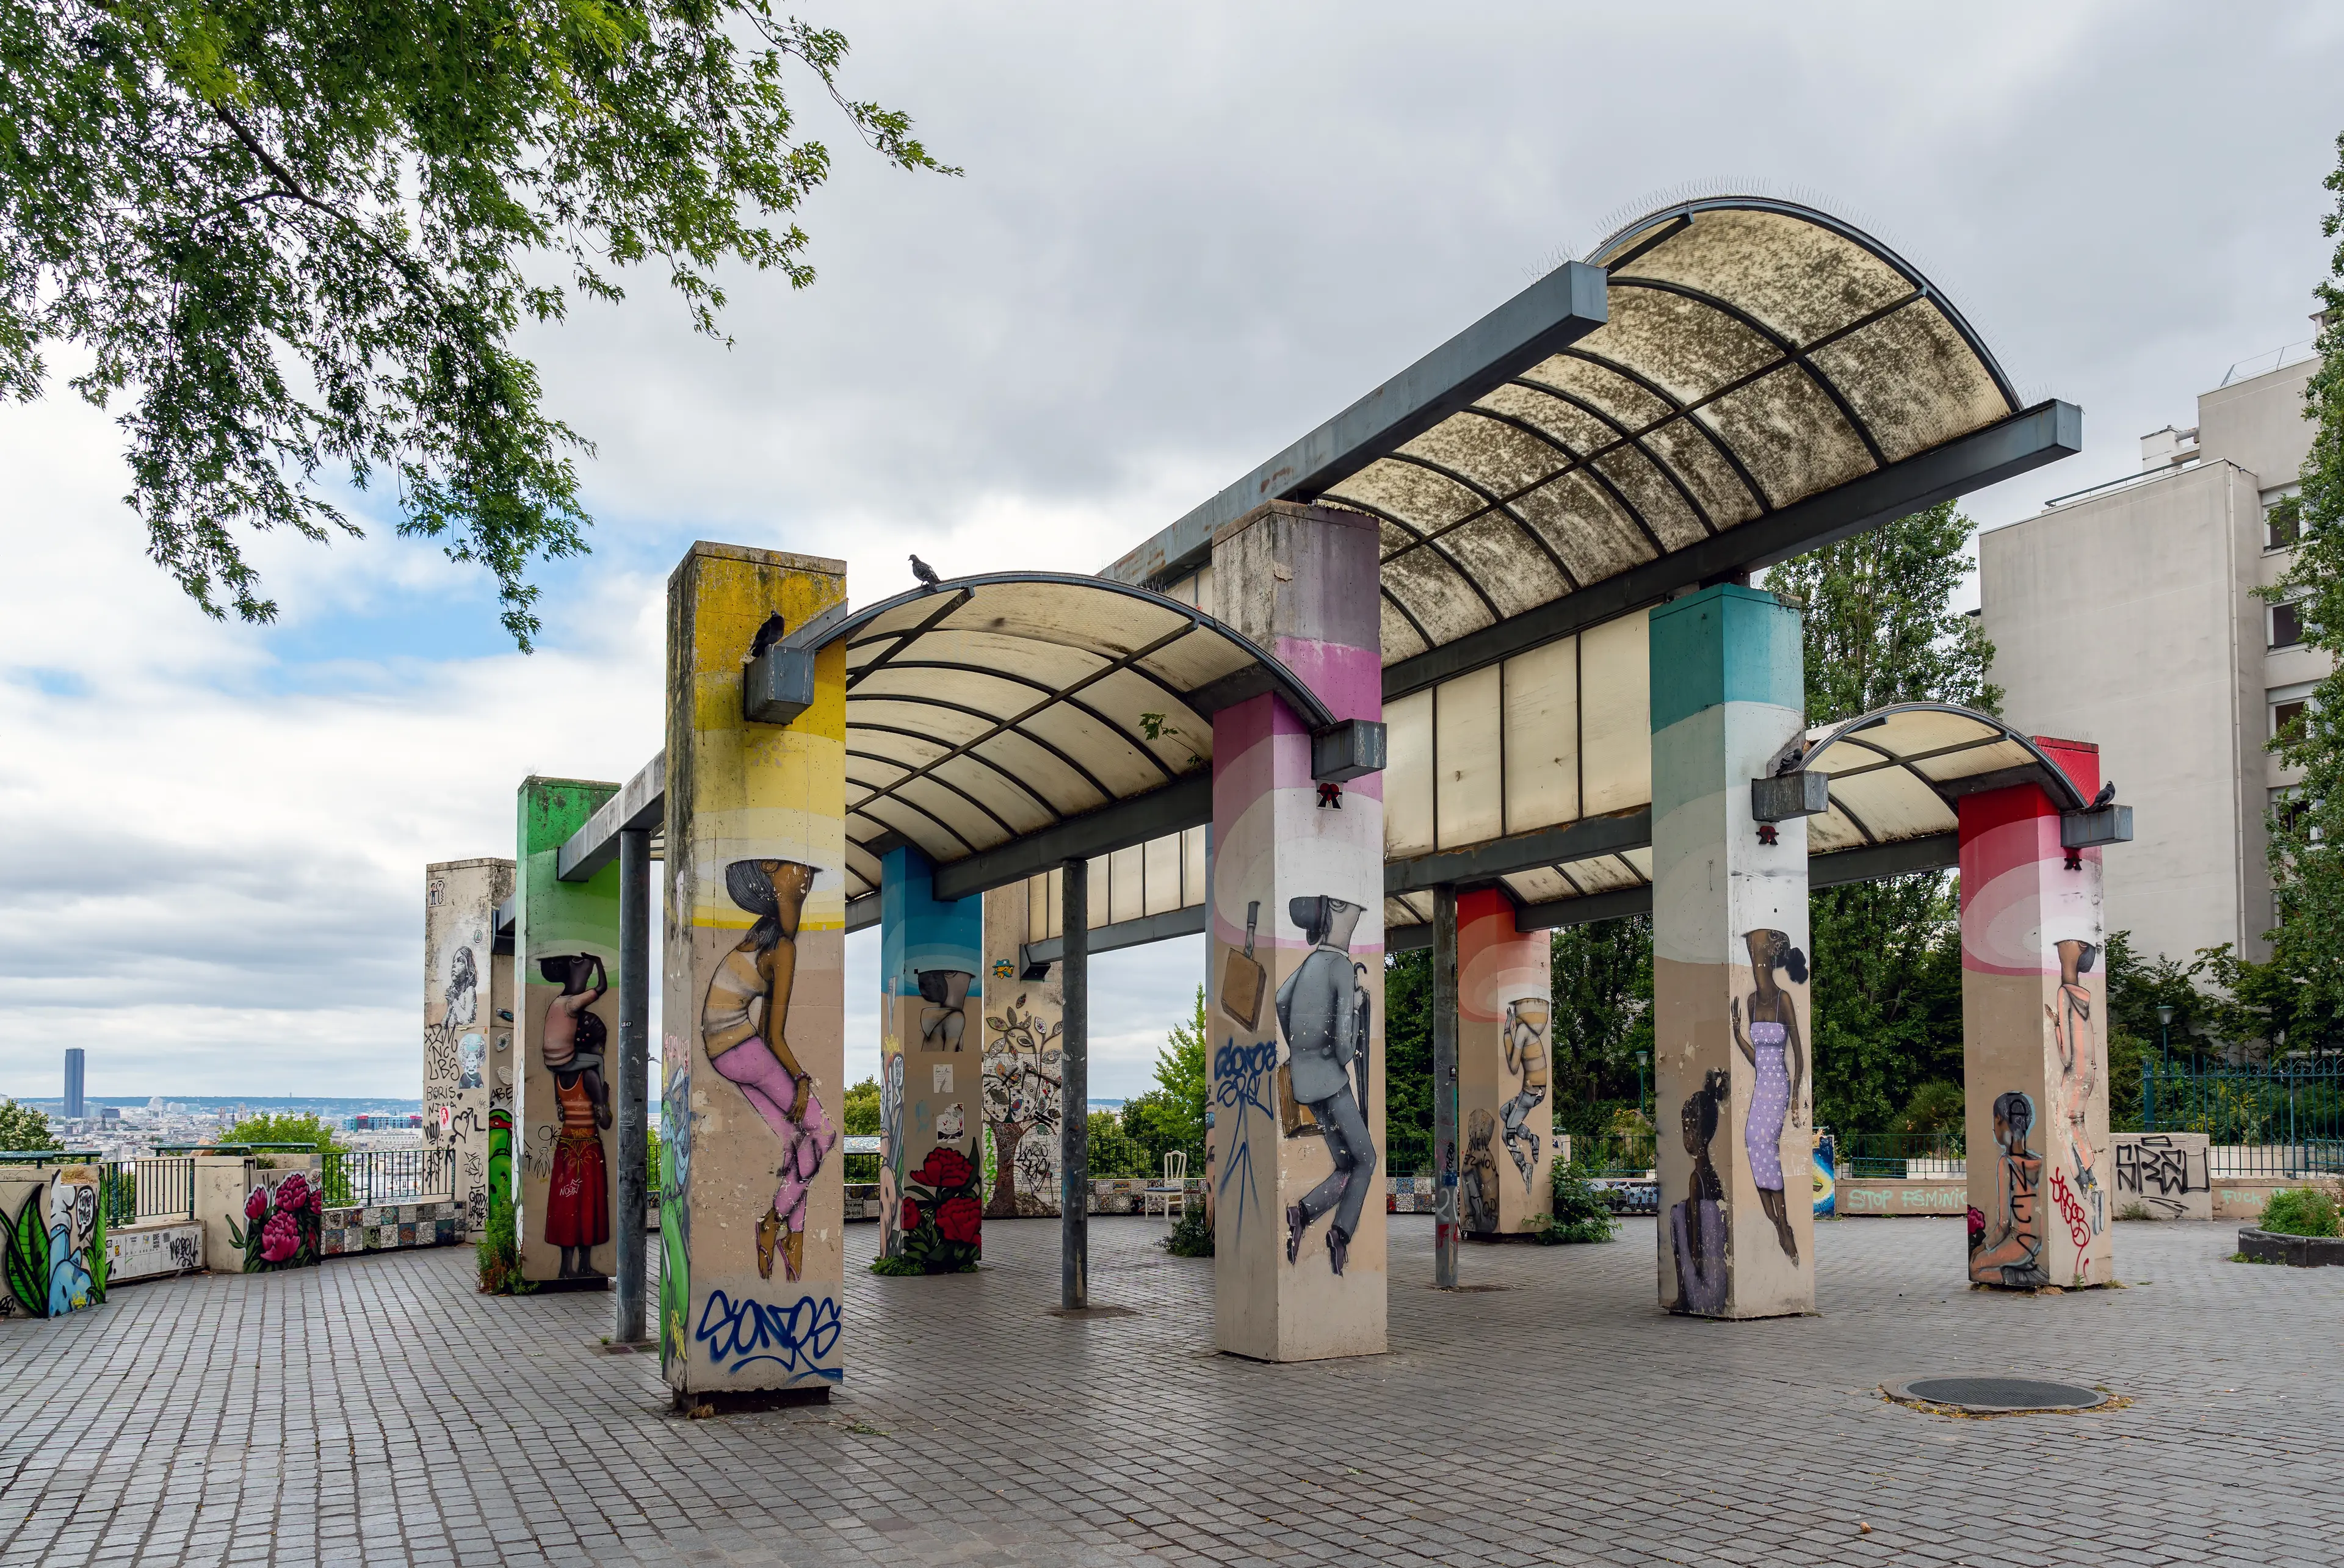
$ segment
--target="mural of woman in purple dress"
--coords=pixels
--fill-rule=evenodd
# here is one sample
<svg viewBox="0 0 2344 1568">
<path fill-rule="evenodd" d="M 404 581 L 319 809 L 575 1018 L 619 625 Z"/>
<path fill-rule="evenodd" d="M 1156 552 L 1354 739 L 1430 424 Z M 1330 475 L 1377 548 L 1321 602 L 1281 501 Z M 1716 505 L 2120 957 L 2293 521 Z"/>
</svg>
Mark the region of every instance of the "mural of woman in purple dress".
<svg viewBox="0 0 2344 1568">
<path fill-rule="evenodd" d="M 1745 1034 L 1743 999 L 1733 998 L 1731 1010 L 1734 1043 L 1753 1069 L 1755 1081 L 1744 1128 L 1744 1145 L 1762 1207 L 1774 1226 L 1782 1249 L 1793 1262 L 1798 1259 L 1796 1240 L 1791 1226 L 1780 1142 L 1791 1107 L 1797 1101 L 1806 1067 L 1794 1002 L 1775 979 L 1776 969 L 1785 971 L 1794 985 L 1807 980 L 1807 959 L 1783 931 L 1762 927 L 1745 935 L 1755 984 L 1747 1002 L 1748 1028 Z"/>
</svg>

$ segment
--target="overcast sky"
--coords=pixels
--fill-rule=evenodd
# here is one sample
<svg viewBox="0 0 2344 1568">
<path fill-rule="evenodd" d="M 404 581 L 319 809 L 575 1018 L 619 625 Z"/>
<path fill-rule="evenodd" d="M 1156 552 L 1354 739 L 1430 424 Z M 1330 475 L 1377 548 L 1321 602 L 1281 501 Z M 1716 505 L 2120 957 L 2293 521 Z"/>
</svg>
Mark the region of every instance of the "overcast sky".
<svg viewBox="0 0 2344 1568">
<path fill-rule="evenodd" d="M 907 109 L 955 181 L 881 168 L 811 95 L 801 123 L 838 152 L 836 178 L 802 213 L 821 278 L 812 289 L 732 276 L 731 350 L 695 337 L 648 273 L 623 307 L 578 306 L 566 327 L 532 337 L 552 410 L 600 443 L 583 471 L 596 553 L 549 572 L 545 646 L 526 659 L 504 643 L 483 579 L 379 528 L 362 544 L 265 541 L 254 551 L 285 613 L 270 629 L 207 622 L 143 559 L 115 429 L 66 396 L 0 414 L 0 1094 L 56 1096 L 63 1046 L 88 1047 L 91 1094 L 419 1094 L 422 865 L 511 850 L 512 789 L 528 772 L 623 779 L 659 746 L 662 580 L 694 537 L 847 557 L 858 602 L 905 588 L 908 550 L 952 573 L 1022 566 L 1094 570 L 1613 227 L 1689 187 L 1802 197 L 1874 230 L 1946 289 L 1992 340 L 2025 397 L 2063 396 L 2086 409 L 2086 453 L 1973 499 L 1989 525 L 2135 466 L 2143 431 L 2194 421 L 2194 399 L 2237 362 L 2306 339 L 2344 76 L 2344 7 L 2309 5 L 1813 6 L 1272 5 L 1256 5 L 817 7 L 853 40 L 849 91 Z M 1203 968 L 1195 937 L 1096 964 L 1093 1091 L 1135 1092 Z M 876 1062 L 876 935 L 850 941 L 848 1070 L 859 1077 Z"/>
</svg>

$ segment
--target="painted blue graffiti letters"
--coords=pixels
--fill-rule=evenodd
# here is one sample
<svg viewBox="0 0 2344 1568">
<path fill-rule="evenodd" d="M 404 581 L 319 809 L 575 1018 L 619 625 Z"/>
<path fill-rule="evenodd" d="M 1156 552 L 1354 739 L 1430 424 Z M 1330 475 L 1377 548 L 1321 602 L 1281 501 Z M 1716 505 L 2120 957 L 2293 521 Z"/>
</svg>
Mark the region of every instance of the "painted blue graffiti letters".
<svg viewBox="0 0 2344 1568">
<path fill-rule="evenodd" d="M 1240 1047 L 1231 1038 L 1216 1052 L 1213 1067 L 1213 1105 L 1235 1109 L 1230 1156 L 1218 1185 L 1218 1196 L 1225 1199 L 1231 1184 L 1242 1172 L 1244 1179 L 1233 1213 L 1232 1246 L 1241 1245 L 1243 1222 L 1248 1207 L 1260 1201 L 1255 1177 L 1250 1139 L 1253 1121 L 1247 1109 L 1259 1110 L 1275 1127 L 1276 1112 L 1267 1102 L 1268 1087 L 1276 1069 L 1277 1047 L 1273 1040 Z"/>
<path fill-rule="evenodd" d="M 843 1370 L 823 1365 L 834 1350 L 842 1330 L 839 1302 L 834 1298 L 804 1297 L 787 1309 L 743 1299 L 736 1302 L 722 1289 L 711 1291 L 694 1335 L 720 1371 L 735 1374 L 743 1367 L 759 1361 L 770 1361 L 788 1371 L 792 1382 L 809 1378 L 842 1381 Z"/>
</svg>

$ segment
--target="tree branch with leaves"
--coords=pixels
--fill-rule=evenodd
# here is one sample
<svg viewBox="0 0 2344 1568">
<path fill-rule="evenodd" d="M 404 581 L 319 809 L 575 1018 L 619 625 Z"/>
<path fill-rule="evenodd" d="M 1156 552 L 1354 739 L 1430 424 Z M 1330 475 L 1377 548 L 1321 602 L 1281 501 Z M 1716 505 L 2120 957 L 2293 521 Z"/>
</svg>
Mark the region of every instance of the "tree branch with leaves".
<svg viewBox="0 0 2344 1568">
<path fill-rule="evenodd" d="M 616 302 L 628 268 L 660 268 L 697 332 L 722 339 L 720 268 L 733 261 L 809 286 L 808 237 L 791 217 L 830 173 L 831 151 L 799 133 L 786 84 L 810 80 L 873 152 L 897 168 L 945 173 L 900 112 L 849 96 L 840 83 L 847 40 L 752 0 L 465 0 L 425 6 L 388 0 L 24 0 L 0 8 L 0 394 L 30 402 L 46 389 L 45 349 L 70 343 L 92 360 L 68 385 L 94 406 L 116 407 L 149 555 L 210 615 L 265 622 L 278 613 L 242 549 L 245 532 L 286 529 L 317 541 L 361 531 L 325 491 L 330 480 L 395 487 L 400 533 L 429 538 L 497 578 L 505 627 L 524 650 L 541 628 L 530 564 L 587 550 L 575 458 L 591 443 L 542 410 L 537 368 L 511 347 L 524 324 L 562 320 L 571 295 Z"/>
</svg>

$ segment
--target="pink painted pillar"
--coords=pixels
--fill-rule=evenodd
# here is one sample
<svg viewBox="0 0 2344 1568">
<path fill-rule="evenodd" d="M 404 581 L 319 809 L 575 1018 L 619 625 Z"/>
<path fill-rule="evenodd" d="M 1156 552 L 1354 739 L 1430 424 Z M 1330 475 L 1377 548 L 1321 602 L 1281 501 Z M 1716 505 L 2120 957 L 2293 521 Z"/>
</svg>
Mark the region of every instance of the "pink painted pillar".
<svg viewBox="0 0 2344 1568">
<path fill-rule="evenodd" d="M 1225 708 L 1214 717 L 1214 855 L 1208 947 L 1216 1182 L 1216 1342 L 1222 1350 L 1268 1361 L 1383 1352 L 1387 1320 L 1383 1139 L 1382 824 L 1381 775 L 1369 774 L 1324 796 L 1313 778 L 1310 733 L 1304 721 L 1273 693 Z M 1221 531 L 1213 548 L 1217 615 L 1291 668 L 1339 719 L 1381 720 L 1378 531 L 1373 520 L 1338 510 L 1272 501 Z"/>
<path fill-rule="evenodd" d="M 2009 1289 L 2105 1284 L 2112 1278 L 2113 1166 L 2108 1120 L 2101 850 L 2063 850 L 2059 808 L 2032 782 L 1962 797 L 1959 807 L 1970 1279 Z M 2036 742 L 2086 799 L 2099 787 L 2099 760 L 2094 744 L 2036 737 Z"/>
</svg>

